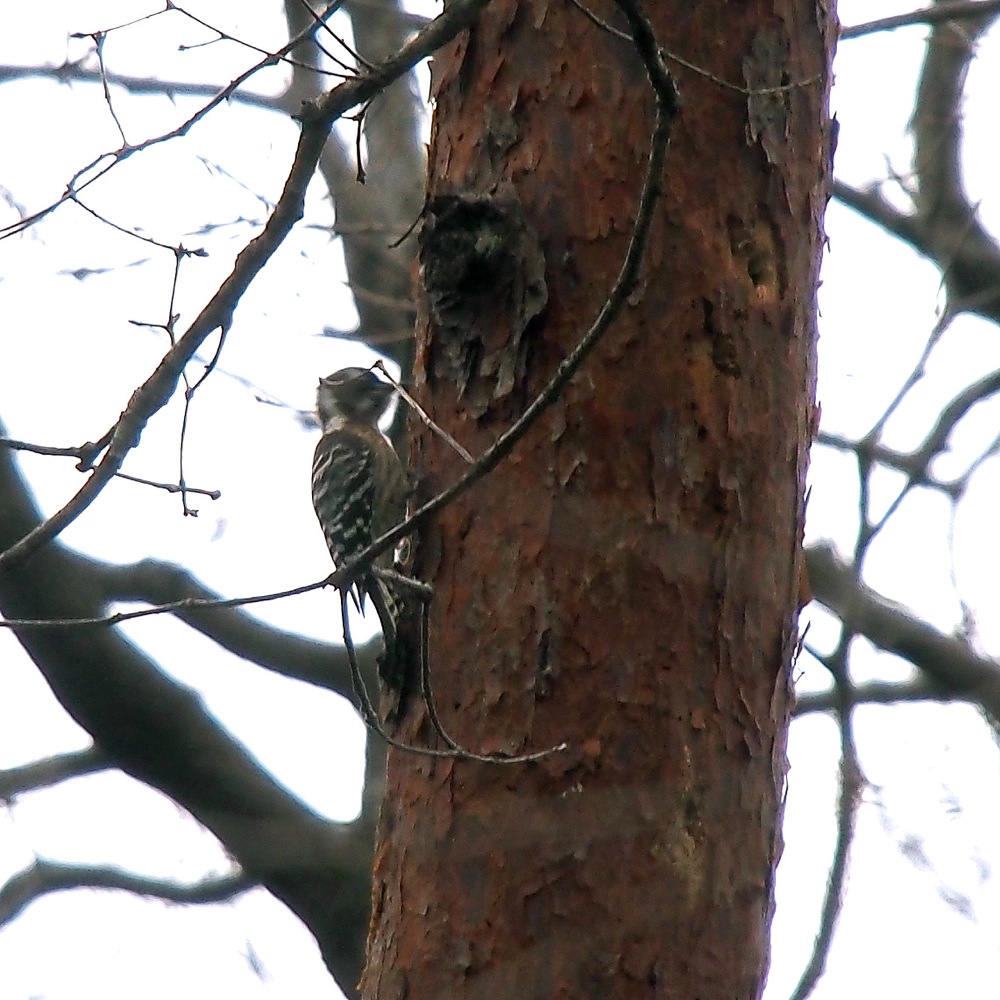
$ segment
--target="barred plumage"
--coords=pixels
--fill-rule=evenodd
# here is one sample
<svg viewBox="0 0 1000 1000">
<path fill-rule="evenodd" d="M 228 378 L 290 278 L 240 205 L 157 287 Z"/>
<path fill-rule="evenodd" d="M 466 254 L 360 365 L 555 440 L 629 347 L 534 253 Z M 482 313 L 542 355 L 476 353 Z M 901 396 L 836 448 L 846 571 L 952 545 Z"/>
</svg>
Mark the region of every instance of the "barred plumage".
<svg viewBox="0 0 1000 1000">
<path fill-rule="evenodd" d="M 319 381 L 317 407 L 324 432 L 315 450 L 312 471 L 312 495 L 314 507 L 335 565 L 340 566 L 404 518 L 406 503 L 406 479 L 399 459 L 391 444 L 378 428 L 378 420 L 389 406 L 394 390 L 366 368 L 345 368 Z M 360 607 L 364 595 L 377 582 L 370 578 L 355 583 Z M 378 557 L 376 565 L 391 567 L 394 555 L 391 550 Z"/>
</svg>

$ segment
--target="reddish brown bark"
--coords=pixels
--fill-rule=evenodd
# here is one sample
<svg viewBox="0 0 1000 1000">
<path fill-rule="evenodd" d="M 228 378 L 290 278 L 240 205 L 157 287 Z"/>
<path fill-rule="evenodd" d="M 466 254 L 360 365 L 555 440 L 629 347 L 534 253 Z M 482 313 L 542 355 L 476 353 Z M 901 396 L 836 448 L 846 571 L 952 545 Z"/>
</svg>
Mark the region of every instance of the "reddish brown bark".
<svg viewBox="0 0 1000 1000">
<path fill-rule="evenodd" d="M 566 739 L 571 748 L 538 764 L 495 766 L 391 753 L 375 875 L 375 905 L 364 996 L 384 998 L 754 998 L 763 986 L 778 853 L 805 469 L 813 399 L 815 289 L 828 177 L 827 87 L 833 30 L 824 7 L 774 0 L 748 4 L 662 2 L 649 12 L 661 44 L 735 85 L 803 84 L 751 99 L 686 70 L 676 70 L 682 102 L 641 285 L 595 355 L 511 458 L 424 532 L 416 552 L 416 573 L 435 585 L 431 666 L 444 723 L 461 742 L 479 751 L 537 749 Z M 613 282 L 631 231 L 650 133 L 652 96 L 633 47 L 600 31 L 569 3 L 496 0 L 473 30 L 436 59 L 430 193 L 497 194 L 537 232 L 545 263 L 547 305 L 521 332 L 507 272 L 488 275 L 498 294 L 477 304 L 467 328 L 449 327 L 426 301 L 418 358 L 425 400 L 436 418 L 475 453 L 507 427 L 575 345 Z M 423 494 L 429 495 L 461 473 L 461 461 L 444 444 L 422 433 L 412 447 Z M 430 739 L 425 714 L 411 697 L 399 734 L 415 742 Z"/>
</svg>

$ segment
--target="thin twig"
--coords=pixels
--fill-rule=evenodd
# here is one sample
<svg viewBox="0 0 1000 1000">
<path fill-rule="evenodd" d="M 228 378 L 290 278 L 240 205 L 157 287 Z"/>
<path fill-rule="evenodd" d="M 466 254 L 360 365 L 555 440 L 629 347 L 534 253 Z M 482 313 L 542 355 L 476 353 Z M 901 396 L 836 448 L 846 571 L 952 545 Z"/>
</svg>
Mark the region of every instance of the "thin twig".
<svg viewBox="0 0 1000 1000">
<path fill-rule="evenodd" d="M 95 445 L 89 444 L 82 446 L 65 448 L 34 444 L 14 439 L 0 438 L 0 446 L 13 450 L 48 456 L 76 458 L 82 462 L 92 456 Z M 119 471 L 114 475 L 117 478 L 163 490 L 170 493 L 176 493 L 182 491 L 203 495 L 215 500 L 221 497 L 221 491 L 185 486 L 178 484 L 155 481 Z"/>
<path fill-rule="evenodd" d="M 481 755 L 465 749 L 447 739 L 449 749 L 441 750 L 404 743 L 389 734 L 385 729 L 373 704 L 357 660 L 349 627 L 348 588 L 340 588 L 340 599 L 344 641 L 348 656 L 353 687 L 359 702 L 360 712 L 366 725 L 390 746 L 401 751 L 429 757 L 469 760 L 494 764 L 516 764 L 536 761 L 567 748 L 565 743 L 544 750 L 522 755 Z"/>
<path fill-rule="evenodd" d="M 272 66 L 290 51 L 308 39 L 316 25 L 310 25 L 274 53 L 270 53 L 232 80 L 201 108 L 177 128 L 134 145 L 126 145 L 115 151 L 103 153 L 73 174 L 62 195 L 43 209 L 5 227 L 0 227 L 0 240 L 23 231 L 51 213 L 136 153 L 156 145 L 185 135 L 215 108 L 226 102 L 233 93 L 260 70 Z M 333 90 L 328 97 L 354 87 L 365 90 L 364 85 L 378 76 L 374 74 L 366 78 L 350 81 Z M 342 113 L 355 105 L 356 101 L 343 108 Z M 104 160 L 110 161 L 102 166 Z"/>
<path fill-rule="evenodd" d="M 223 493 L 218 489 L 212 490 L 201 488 L 191 487 L 185 483 L 167 483 L 150 480 L 145 478 L 119 472 L 115 477 L 162 490 L 169 493 L 195 494 L 207 497 L 212 500 L 219 500 Z"/>
<path fill-rule="evenodd" d="M 263 55 L 272 55 L 268 50 L 238 38 L 210 24 L 183 8 L 171 2 L 170 7 L 218 36 L 214 41 L 228 41 Z M 327 6 L 321 14 L 313 13 L 315 24 L 299 34 L 305 34 L 305 41 L 330 16 L 343 5 L 344 0 L 337 0 Z M 280 61 L 297 68 L 317 72 L 317 67 L 291 57 L 287 54 L 292 48 L 286 48 L 279 59 L 274 59 L 275 63 Z M 201 43 L 197 45 L 180 46 L 181 51 L 193 49 L 209 43 Z M 344 66 L 352 76 L 356 75 L 353 68 Z M 343 73 L 330 74 L 342 77 Z"/>
<path fill-rule="evenodd" d="M 369 71 L 374 68 L 373 64 L 364 59 L 359 53 L 354 50 L 338 35 L 330 28 L 327 19 L 334 11 L 328 9 L 322 21 L 307 0 L 298 0 L 305 10 L 316 22 L 318 27 L 322 28 L 355 59 L 357 63 Z M 336 64 L 355 73 L 357 68 L 349 67 L 326 50 L 315 38 L 313 43 Z M 344 0 L 339 0 L 334 9 L 338 9 L 343 6 Z"/>
<path fill-rule="evenodd" d="M 213 356 L 206 365 L 203 373 L 193 384 L 189 382 L 186 369 L 182 376 L 185 384 L 183 411 L 178 451 L 178 480 L 181 487 L 182 504 L 184 516 L 197 516 L 199 511 L 188 506 L 187 499 L 187 494 L 192 491 L 187 488 L 184 471 L 184 458 L 191 404 L 195 392 L 206 380 L 215 368 L 221 355 L 222 350 L 225 343 L 228 327 L 223 326 L 220 331 L 220 337 Z"/>
<path fill-rule="evenodd" d="M 394 386 L 397 392 L 407 403 L 411 409 L 429 429 L 440 437 L 470 465 L 474 464 L 475 460 L 469 452 L 446 431 L 435 422 L 401 384 L 390 375 L 383 362 L 379 360 L 371 368 L 379 370 L 384 377 Z"/>
<path fill-rule="evenodd" d="M 98 31 L 89 36 L 94 40 L 104 98 L 111 116 L 119 132 L 124 146 L 128 146 L 128 141 L 120 121 L 114 109 L 108 85 L 103 50 L 107 35 L 104 31 Z"/>
<path fill-rule="evenodd" d="M 75 194 L 68 199 L 102 223 L 123 234 L 157 247 L 188 256 L 208 257 L 208 252 L 202 248 L 190 250 L 183 247 L 164 243 L 124 227 L 107 218 L 85 203 Z"/>
<path fill-rule="evenodd" d="M 441 723 L 431 685 L 430 676 L 430 648 L 429 603 L 423 602 L 421 607 L 420 630 L 420 681 L 421 693 L 432 727 L 452 750 L 459 750 L 459 745 L 450 736 Z"/>
<path fill-rule="evenodd" d="M 0 619 L 0 628 L 15 628 L 76 627 L 85 625 L 102 626 L 113 626 L 126 621 L 182 610 L 240 607 L 283 599 L 322 589 L 329 585 L 334 585 L 335 573 L 319 581 L 272 593 L 235 598 L 215 599 L 186 598 L 138 610 L 99 616 L 61 619 Z"/>
<path fill-rule="evenodd" d="M 440 736 L 456 757 L 486 763 L 521 763 L 540 759 L 553 753 L 565 751 L 569 744 L 562 742 L 546 750 L 519 755 L 501 751 L 484 754 L 473 751 L 457 742 L 445 729 L 439 715 L 431 684 L 430 657 L 430 649 L 429 600 L 422 600 L 420 620 L 420 662 L 419 669 L 421 694 L 433 730 Z"/>
<path fill-rule="evenodd" d="M 660 54 L 664 59 L 675 63 L 716 84 L 724 89 L 746 96 L 754 96 L 781 93 L 811 85 L 820 81 L 821 77 L 817 75 L 802 81 L 760 88 L 748 88 L 737 84 L 733 84 L 667 49 L 660 49 Z M 628 33 L 620 30 L 601 18 L 580 0 L 571 0 L 572 4 L 596 26 L 620 40 L 632 42 L 632 36 Z"/>
<path fill-rule="evenodd" d="M 129 21 L 117 24 L 109 28 L 101 29 L 100 33 L 105 34 L 131 27 L 167 13 L 173 8 L 173 4 L 168 0 L 162 9 L 141 16 Z M 74 32 L 68 36 L 73 39 L 93 38 L 93 32 Z"/>
</svg>

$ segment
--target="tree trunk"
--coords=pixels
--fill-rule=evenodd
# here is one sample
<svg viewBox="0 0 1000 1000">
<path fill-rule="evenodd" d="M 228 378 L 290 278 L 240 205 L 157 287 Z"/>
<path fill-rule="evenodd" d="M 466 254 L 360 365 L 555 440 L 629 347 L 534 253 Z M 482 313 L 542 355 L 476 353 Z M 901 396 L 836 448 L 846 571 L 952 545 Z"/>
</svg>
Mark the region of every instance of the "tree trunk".
<svg viewBox="0 0 1000 1000">
<path fill-rule="evenodd" d="M 718 79 L 672 64 L 682 100 L 640 283 L 602 344 L 509 459 L 425 530 L 416 549 L 415 574 L 434 585 L 430 670 L 445 729 L 476 752 L 524 752 L 567 741 L 569 748 L 535 763 L 506 766 L 391 752 L 375 872 L 373 921 L 363 993 L 367 998 L 746 998 L 759 996 L 766 973 L 785 770 L 790 661 L 795 648 L 804 476 L 813 415 L 816 286 L 831 152 L 827 102 L 834 24 L 825 5 L 668 1 L 649 9 L 658 42 Z M 418 382 L 431 415 L 476 454 L 514 421 L 578 342 L 611 288 L 630 238 L 649 145 L 654 100 L 635 46 L 600 29 L 571 4 L 496 0 L 469 32 L 435 58 L 430 192 L 423 244 L 423 314 L 418 345 Z M 458 477 L 464 463 L 442 440 L 422 431 L 411 447 L 424 499 Z M 419 698 L 408 696 L 397 735 L 411 743 L 435 742 Z M 618 28 L 627 24 L 615 7 L 593 6 Z"/>
</svg>

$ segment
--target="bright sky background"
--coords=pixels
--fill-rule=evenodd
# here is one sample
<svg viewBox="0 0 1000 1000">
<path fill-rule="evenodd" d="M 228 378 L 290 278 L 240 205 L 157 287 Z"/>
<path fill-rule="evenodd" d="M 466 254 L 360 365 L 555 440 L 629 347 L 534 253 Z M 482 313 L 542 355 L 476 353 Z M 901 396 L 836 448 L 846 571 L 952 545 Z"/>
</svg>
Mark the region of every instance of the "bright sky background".
<svg viewBox="0 0 1000 1000">
<path fill-rule="evenodd" d="M 194 518 L 181 518 L 178 498 L 118 481 L 62 538 L 99 558 L 125 562 L 150 556 L 177 561 L 226 596 L 264 593 L 323 578 L 330 566 L 309 501 L 308 473 L 315 436 L 302 430 L 297 411 L 311 409 L 316 376 L 375 356 L 317 335 L 326 326 L 350 328 L 354 318 L 339 249 L 322 231 L 301 224 L 242 299 L 219 368 L 199 392 L 193 406 L 186 467 L 189 485 L 223 491 Z M 861 996 L 995 998 L 1000 969 L 1000 914 L 991 874 L 1000 862 L 1000 762 L 989 731 L 969 708 L 911 707 L 859 709 L 856 722 L 862 762 L 872 787 L 864 796 L 843 917 L 816 1000 Z M 109 230 L 70 205 L 20 238 L 0 243 L 0 412 L 11 436 L 45 444 L 75 444 L 101 435 L 161 357 L 165 338 L 128 320 L 165 321 L 173 255 Z M 69 892 L 38 901 L 0 935 L 1 997 L 65 1000 L 225 996 L 318 999 L 337 996 L 310 936 L 282 906 L 260 890 L 230 905 L 185 910 L 112 893 Z M 184 328 L 268 214 L 289 165 L 298 130 L 273 115 L 233 104 L 215 112 L 188 136 L 137 156 L 90 190 L 90 203 L 122 225 L 211 254 L 184 262 L 177 306 Z M 859 435 L 877 417 L 920 352 L 941 304 L 935 268 L 835 203 L 826 220 L 831 243 L 821 291 L 820 397 L 825 429 Z M 229 656 L 165 615 L 126 626 L 172 676 L 201 690 L 210 708 L 286 785 L 326 816 L 348 819 L 358 810 L 364 731 L 351 710 L 332 695 L 279 678 Z M 75 781 L 23 798 L 0 815 L 0 879 L 40 857 L 116 864 L 142 872 L 193 880 L 227 865 L 215 841 L 163 797 L 113 773 Z M 832 720 L 811 716 L 792 725 L 790 781 L 768 1000 L 786 998 L 809 954 L 833 843 L 837 732 Z M 58 196 L 75 170 L 120 141 L 98 86 L 31 80 L 0 85 L 0 194 L 30 212 Z M 916 27 L 842 44 L 833 101 L 841 124 L 837 175 L 856 185 L 909 167 L 908 119 L 926 29 Z M 948 507 L 940 496 L 916 490 L 870 555 L 867 581 L 946 631 L 960 620 L 947 537 Z M 0 631 L 0 690 L 7 721 L 0 731 L 0 768 L 87 745 L 88 739 L 62 712 L 12 637 Z M 178 54 L 177 45 L 205 40 L 206 34 L 174 13 L 109 37 L 104 54 L 113 72 L 222 84 L 254 60 L 234 45 L 214 45 Z M 0 64 L 57 65 L 88 51 L 68 33 L 110 27 L 157 4 L 66 1 L 9 5 L 0 10 Z M 976 613 L 981 648 L 1000 649 L 994 573 L 999 462 L 984 465 L 956 520 L 954 554 L 958 591 Z M 1000 362 L 996 328 L 963 316 L 936 349 L 928 377 L 887 430 L 889 446 L 916 445 L 949 395 Z M 967 99 L 967 187 L 987 226 L 1000 233 L 995 148 L 995 97 L 1000 91 L 1000 31 L 982 43 Z M 814 450 L 808 535 L 850 545 L 856 517 L 853 465 L 831 451 Z M 187 8 L 247 39 L 274 49 L 282 40 L 280 5 L 191 1 Z M 116 89 L 113 103 L 131 142 L 174 128 L 203 102 L 189 98 L 131 97 Z M 180 406 L 174 402 L 152 420 L 125 471 L 163 481 L 175 478 Z M 274 624 L 327 639 L 340 633 L 333 598 L 316 593 L 256 609 Z M 82 481 L 69 460 L 25 455 L 22 462 L 47 513 L 61 506 Z M 998 405 L 984 405 L 955 434 L 951 472 L 996 430 Z M 864 652 L 854 659 L 855 678 L 907 676 L 898 661 Z M 845 25 L 910 9 L 905 3 L 842 2 Z M 829 617 L 811 612 L 810 642 L 827 649 L 835 639 Z M 329 225 L 334 217 L 317 184 L 306 223 Z M 803 656 L 802 690 L 826 686 L 825 670 Z M 899 845 L 918 839 L 927 864 L 907 860 Z M 254 88 L 281 88 L 280 69 L 258 75 Z M 968 914 L 941 900 L 944 893 L 966 897 Z M 244 382 L 263 393 L 284 406 L 262 405 Z M 71 273 L 81 268 L 109 269 L 80 281 Z M 17 218 L 8 204 L 0 223 Z"/>
</svg>

